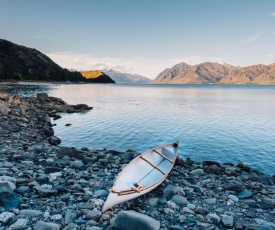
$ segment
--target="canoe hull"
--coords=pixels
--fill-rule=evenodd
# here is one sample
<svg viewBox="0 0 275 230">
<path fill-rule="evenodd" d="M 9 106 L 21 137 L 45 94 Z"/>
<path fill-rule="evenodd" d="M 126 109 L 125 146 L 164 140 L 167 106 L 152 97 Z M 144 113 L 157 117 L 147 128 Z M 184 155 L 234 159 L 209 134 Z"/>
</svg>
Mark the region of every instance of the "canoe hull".
<svg viewBox="0 0 275 230">
<path fill-rule="evenodd" d="M 152 187 L 138 193 L 134 193 L 126 195 L 120 195 L 116 193 L 110 192 L 110 194 L 108 196 L 107 200 L 106 200 L 102 209 L 102 212 L 104 212 L 114 206 L 121 203 L 125 202 L 143 195 L 149 192 L 154 189 L 163 182 L 166 178 L 166 176 L 164 179 L 155 185 L 152 186 Z"/>
<path fill-rule="evenodd" d="M 178 146 L 178 142 L 175 143 L 155 148 L 155 149 L 148 151 L 138 156 L 129 163 L 119 174 L 116 179 L 109 195 L 101 211 L 104 212 L 112 207 L 117 204 L 136 198 L 149 192 L 155 188 L 164 181 L 173 167 L 176 159 Z"/>
</svg>

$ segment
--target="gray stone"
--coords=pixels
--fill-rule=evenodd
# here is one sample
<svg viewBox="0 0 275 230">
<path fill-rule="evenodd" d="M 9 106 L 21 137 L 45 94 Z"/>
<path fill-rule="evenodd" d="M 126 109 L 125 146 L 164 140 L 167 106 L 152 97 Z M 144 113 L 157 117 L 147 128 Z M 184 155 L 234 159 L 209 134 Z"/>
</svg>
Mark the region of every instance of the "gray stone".
<svg viewBox="0 0 275 230">
<path fill-rule="evenodd" d="M 16 178 L 8 176 L 1 176 L 0 179 L 0 181 L 8 181 L 13 183 L 16 184 Z"/>
<path fill-rule="evenodd" d="M 42 212 L 37 210 L 25 209 L 22 210 L 21 209 L 19 214 L 23 216 L 29 217 L 33 217 L 37 216 L 42 215 Z"/>
<path fill-rule="evenodd" d="M 74 222 L 77 218 L 77 214 L 75 210 L 71 209 L 70 209 L 66 211 L 65 218 L 65 222 L 66 226 L 67 224 L 74 223 Z"/>
<path fill-rule="evenodd" d="M 9 181 L 0 181 L 0 194 L 3 193 L 12 193 L 15 189 L 16 188 L 15 184 Z"/>
<path fill-rule="evenodd" d="M 18 187 L 15 191 L 20 194 L 23 195 L 29 191 L 29 187 L 27 186 L 22 186 Z"/>
<path fill-rule="evenodd" d="M 193 170 L 189 173 L 195 176 L 200 176 L 204 175 L 204 170 L 202 169 L 197 169 Z"/>
<path fill-rule="evenodd" d="M 175 193 L 174 188 L 176 186 L 174 186 L 170 184 L 163 190 L 163 197 L 167 199 L 171 199 L 172 197 Z"/>
<path fill-rule="evenodd" d="M 76 149 L 75 148 L 63 147 L 63 146 L 59 148 L 57 152 L 57 157 L 60 159 L 64 157 L 65 156 L 67 156 L 71 158 L 74 157 L 78 159 L 84 159 L 84 158 L 83 154 Z"/>
<path fill-rule="evenodd" d="M 46 100 L 50 101 L 50 98 L 47 93 L 37 93 L 37 99 L 42 100 Z"/>
<path fill-rule="evenodd" d="M 205 215 L 209 213 L 209 210 L 205 208 L 201 207 L 197 207 L 195 211 L 195 212 L 200 214 Z"/>
<path fill-rule="evenodd" d="M 224 190 L 228 190 L 237 192 L 241 192 L 244 188 L 244 186 L 240 183 L 238 182 L 237 184 L 236 182 L 234 183 L 230 182 L 226 184 L 224 188 Z"/>
<path fill-rule="evenodd" d="M 45 187 L 39 186 L 35 186 L 34 188 L 38 194 L 42 197 L 45 197 L 53 195 L 58 193 L 58 191 L 53 189 L 50 189 Z"/>
<path fill-rule="evenodd" d="M 183 213 L 187 213 L 195 215 L 195 212 L 187 207 L 184 207 L 182 210 Z"/>
<path fill-rule="evenodd" d="M 11 229 L 14 230 L 21 230 L 26 228 L 27 226 L 28 220 L 26 219 L 18 219 L 16 222 L 11 225 L 10 226 Z"/>
<path fill-rule="evenodd" d="M 211 199 L 206 199 L 204 200 L 206 204 L 213 205 L 217 203 L 217 199 L 215 198 L 209 198 Z"/>
<path fill-rule="evenodd" d="M 261 227 L 269 229 L 275 229 L 275 223 L 272 223 L 265 220 L 256 218 L 255 220 L 257 224 L 261 225 Z"/>
<path fill-rule="evenodd" d="M 66 226 L 63 230 L 77 230 L 78 229 L 78 225 L 73 223 L 70 223 L 70 224 Z"/>
<path fill-rule="evenodd" d="M 213 225 L 212 225 L 208 223 L 197 221 L 196 223 L 198 227 L 199 225 L 199 229 L 204 230 L 214 229 L 215 228 L 215 225 L 214 225 L 214 228 L 211 228 Z"/>
<path fill-rule="evenodd" d="M 93 195 L 97 197 L 104 197 L 108 195 L 108 192 L 105 190 L 99 190 L 95 191 Z"/>
<path fill-rule="evenodd" d="M 209 213 L 206 218 L 210 220 L 214 223 L 220 223 L 221 219 L 216 213 Z"/>
<path fill-rule="evenodd" d="M 70 167 L 73 168 L 77 169 L 81 168 L 84 164 L 82 161 L 78 160 L 74 161 L 70 161 Z"/>
<path fill-rule="evenodd" d="M 38 221 L 34 226 L 34 230 L 60 230 L 60 226 L 58 224 L 51 222 Z"/>
<path fill-rule="evenodd" d="M 239 198 L 233 195 L 229 195 L 228 198 L 235 202 L 238 202 L 239 200 Z"/>
<path fill-rule="evenodd" d="M 12 194 L 7 194 L 0 196 L 1 203 L 2 203 L 4 208 L 7 210 L 9 210 L 15 208 L 19 208 L 22 202 L 22 196 L 18 194 L 14 193 Z"/>
<path fill-rule="evenodd" d="M 264 202 L 270 206 L 270 207 L 275 208 L 275 199 L 270 199 L 272 198 L 265 197 L 264 200 Z"/>
<path fill-rule="evenodd" d="M 249 190 L 245 189 L 239 193 L 237 194 L 239 195 L 237 195 L 239 199 L 245 199 L 249 198 L 253 196 L 253 193 Z"/>
<path fill-rule="evenodd" d="M 4 102 L 0 100 L 0 114 L 6 115 L 9 114 L 10 110 L 4 103 Z"/>
<path fill-rule="evenodd" d="M 94 209 L 94 205 L 93 205 L 89 203 L 80 203 L 78 206 L 79 209 Z"/>
<path fill-rule="evenodd" d="M 146 200 L 146 204 L 151 207 L 153 207 L 158 205 L 159 199 L 157 198 L 149 198 Z"/>
<path fill-rule="evenodd" d="M 178 205 L 186 205 L 187 203 L 187 199 L 185 197 L 178 195 L 173 195 L 172 199 L 171 200 Z"/>
<path fill-rule="evenodd" d="M 146 215 L 138 213 L 134 211 L 120 211 L 117 216 L 115 222 L 116 227 L 120 230 L 130 230 L 128 229 L 135 230 L 156 230 L 160 229 L 160 222 Z"/>
<path fill-rule="evenodd" d="M 95 209 L 91 210 L 87 210 L 83 209 L 82 211 L 85 215 L 87 219 L 92 220 L 96 220 L 97 222 L 102 214 L 99 210 Z"/>
<path fill-rule="evenodd" d="M 193 204 L 188 204 L 187 207 L 192 210 L 195 210 L 196 208 L 197 207 Z"/>
<path fill-rule="evenodd" d="M 51 216 L 51 220 L 55 221 L 59 221 L 63 218 L 61 214 L 55 214 Z"/>
<path fill-rule="evenodd" d="M 57 145 L 61 143 L 61 139 L 55 136 L 53 136 L 49 138 L 48 141 L 51 145 Z"/>
<path fill-rule="evenodd" d="M 0 222 L 1 222 L 5 224 L 9 222 L 15 215 L 13 213 L 9 212 L 2 212 L 0 215 Z"/>
<path fill-rule="evenodd" d="M 225 227 L 229 228 L 233 227 L 234 221 L 233 217 L 231 216 L 226 215 L 222 215 L 222 223 Z"/>
<path fill-rule="evenodd" d="M 191 185 L 190 187 L 194 189 L 195 192 L 199 193 L 203 193 L 204 189 L 203 191 L 203 188 L 197 185 Z"/>
</svg>

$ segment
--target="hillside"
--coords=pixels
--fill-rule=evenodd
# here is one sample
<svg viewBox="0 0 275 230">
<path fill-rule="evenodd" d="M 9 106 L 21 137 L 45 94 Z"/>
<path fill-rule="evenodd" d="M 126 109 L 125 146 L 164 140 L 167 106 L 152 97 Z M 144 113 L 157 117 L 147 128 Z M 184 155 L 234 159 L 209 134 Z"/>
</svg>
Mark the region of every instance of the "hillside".
<svg viewBox="0 0 275 230">
<path fill-rule="evenodd" d="M 166 69 L 159 74 L 151 83 L 170 84 L 208 84 L 212 83 L 223 84 L 275 84 L 275 64 L 267 65 L 262 65 L 262 64 L 245 67 L 239 67 L 224 63 L 213 63 L 208 62 L 195 65 L 189 65 L 185 63 L 181 63 L 176 65 L 171 68 Z"/>
<path fill-rule="evenodd" d="M 99 70 L 94 70 L 92 71 L 83 71 L 81 72 L 82 76 L 86 79 L 87 82 L 94 83 L 115 83 L 115 81 L 114 81 L 107 75 L 101 71 Z"/>
<path fill-rule="evenodd" d="M 136 74 L 124 73 L 114 70 L 110 69 L 108 70 L 104 70 L 104 74 L 105 73 L 109 76 L 117 83 L 125 83 L 142 84 L 146 84 L 150 82 L 151 80 L 143 76 Z"/>
<path fill-rule="evenodd" d="M 80 73 L 75 71 L 71 72 L 68 70 L 61 67 L 55 63 L 48 57 L 42 53 L 35 49 L 29 48 L 19 45 L 13 43 L 6 40 L 0 39 L 0 79 L 3 80 L 11 79 L 18 80 L 23 80 L 46 81 L 83 81 L 85 80 Z"/>
</svg>

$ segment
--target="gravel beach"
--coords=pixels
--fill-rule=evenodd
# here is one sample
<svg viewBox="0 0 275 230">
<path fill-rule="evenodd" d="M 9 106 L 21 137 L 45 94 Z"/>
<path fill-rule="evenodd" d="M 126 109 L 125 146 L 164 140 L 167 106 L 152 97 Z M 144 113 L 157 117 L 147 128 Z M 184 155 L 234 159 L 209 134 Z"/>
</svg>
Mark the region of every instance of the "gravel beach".
<svg viewBox="0 0 275 230">
<path fill-rule="evenodd" d="M 178 158 L 173 169 L 167 178 L 159 187 L 143 196 L 116 206 L 102 214 L 101 209 L 116 176 L 138 153 L 133 150 L 122 152 L 104 149 L 89 149 L 85 147 L 79 149 L 62 146 L 62 141 L 54 135 L 54 130 L 50 117 L 59 120 L 64 112 L 71 113 L 87 111 L 93 108 L 83 104 L 69 105 L 60 98 L 51 97 L 44 93 L 39 94 L 35 97 L 23 97 L 6 93 L 1 85 L 0 93 L 0 229 L 16 229 L 55 230 L 62 229 L 66 230 L 81 229 L 94 230 L 105 229 L 136 230 L 171 229 L 175 230 L 188 229 L 241 229 L 254 230 L 275 229 L 275 175 L 266 175 L 241 163 L 237 164 L 227 163 L 222 164 L 212 161 L 196 162 L 189 158 L 185 159 Z"/>
</svg>

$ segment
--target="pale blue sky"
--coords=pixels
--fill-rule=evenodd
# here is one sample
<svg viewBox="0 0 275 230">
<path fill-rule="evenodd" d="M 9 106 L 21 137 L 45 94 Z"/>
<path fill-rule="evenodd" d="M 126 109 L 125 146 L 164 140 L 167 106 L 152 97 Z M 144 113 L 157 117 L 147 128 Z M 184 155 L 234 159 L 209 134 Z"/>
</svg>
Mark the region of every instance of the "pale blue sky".
<svg viewBox="0 0 275 230">
<path fill-rule="evenodd" d="M 162 70 L 180 62 L 185 62 L 192 64 L 208 61 L 221 61 L 237 65 L 244 66 L 260 63 L 269 64 L 275 61 L 275 0 L 152 0 L 38 0 L 0 0 L 0 38 L 9 40 L 16 43 L 37 49 L 45 53 L 62 66 L 81 70 L 111 68 L 123 71 L 141 74 L 153 78 Z"/>
</svg>

